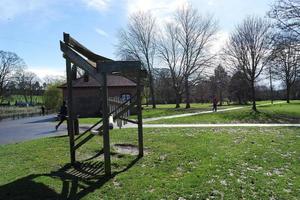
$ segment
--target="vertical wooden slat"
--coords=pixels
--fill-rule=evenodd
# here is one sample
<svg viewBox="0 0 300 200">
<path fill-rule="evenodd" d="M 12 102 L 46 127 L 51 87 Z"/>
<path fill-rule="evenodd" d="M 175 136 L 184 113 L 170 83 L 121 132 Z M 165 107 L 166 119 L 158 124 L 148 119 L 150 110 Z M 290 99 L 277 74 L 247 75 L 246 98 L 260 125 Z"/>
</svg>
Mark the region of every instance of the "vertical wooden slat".
<svg viewBox="0 0 300 200">
<path fill-rule="evenodd" d="M 108 97 L 107 80 L 107 76 L 105 72 L 103 72 L 102 75 L 103 80 L 102 85 L 102 108 L 103 126 L 103 142 L 104 158 L 105 174 L 109 176 L 111 175 L 111 168 L 110 151 L 110 147 L 109 128 L 109 118 L 108 101 Z"/>
<path fill-rule="evenodd" d="M 76 160 L 75 156 L 74 141 L 74 133 L 73 114 L 73 107 L 72 82 L 72 76 L 71 63 L 69 58 L 66 58 L 66 62 L 67 88 L 68 93 L 67 94 L 68 98 L 67 98 L 68 116 L 67 123 L 69 139 L 70 146 L 70 150 L 71 164 L 74 164 Z"/>
<path fill-rule="evenodd" d="M 138 124 L 138 139 L 139 155 L 141 158 L 144 154 L 143 149 L 144 148 L 143 139 L 143 129 L 142 114 L 141 97 L 141 79 L 140 72 L 137 78 L 137 106 Z"/>
</svg>

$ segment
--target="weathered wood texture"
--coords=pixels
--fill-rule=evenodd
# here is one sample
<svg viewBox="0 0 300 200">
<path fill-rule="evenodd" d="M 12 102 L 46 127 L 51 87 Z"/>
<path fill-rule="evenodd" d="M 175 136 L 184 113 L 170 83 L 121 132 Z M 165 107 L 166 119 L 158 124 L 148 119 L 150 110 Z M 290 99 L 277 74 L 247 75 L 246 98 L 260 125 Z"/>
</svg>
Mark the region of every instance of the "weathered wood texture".
<svg viewBox="0 0 300 200">
<path fill-rule="evenodd" d="M 96 135 L 90 134 L 84 138 L 75 145 L 74 136 L 74 120 L 72 92 L 72 80 L 74 77 L 74 70 L 72 74 L 71 62 L 82 69 L 99 82 L 101 83 L 102 100 L 99 100 L 99 105 L 102 101 L 102 112 L 103 123 L 98 130 L 103 132 L 103 142 L 104 162 L 105 174 L 111 176 L 111 168 L 109 126 L 109 117 L 112 113 L 115 119 L 122 117 L 125 112 L 137 105 L 138 115 L 138 120 L 136 121 L 126 119 L 127 121 L 138 124 L 138 134 L 139 156 L 143 156 L 143 133 L 142 118 L 141 95 L 143 84 L 142 80 L 147 76 L 147 72 L 141 68 L 141 63 L 138 61 L 114 61 L 94 53 L 89 50 L 66 33 L 64 33 L 64 42 L 60 41 L 60 47 L 66 60 L 68 105 L 68 131 L 70 142 L 71 163 L 74 164 L 76 160 L 75 153 L 78 148 L 95 136 Z M 108 97 L 107 74 L 118 73 L 121 75 L 137 82 L 137 93 L 131 97 L 131 104 L 127 105 L 127 101 L 114 110 L 110 112 L 108 106 Z M 75 139 L 77 141 L 99 124 L 101 123 L 101 120 Z"/>
<path fill-rule="evenodd" d="M 111 59 L 104 57 L 94 53 L 88 49 L 83 45 L 70 36 L 69 34 L 65 33 L 64 34 L 64 42 L 71 47 L 76 51 L 84 56 L 90 60 L 94 61 L 95 62 L 100 61 L 98 60 L 105 61 L 111 61 Z"/>
<path fill-rule="evenodd" d="M 138 76 L 137 87 L 137 108 L 138 126 L 138 139 L 139 155 L 141 158 L 144 154 L 143 149 L 144 149 L 143 138 L 143 130 L 142 113 L 142 108 L 141 103 L 142 99 L 141 94 L 142 90 L 141 83 L 141 76 Z"/>
<path fill-rule="evenodd" d="M 102 93 L 103 95 L 102 104 L 103 102 L 102 107 L 103 125 L 103 141 L 104 159 L 104 164 L 105 174 L 107 175 L 111 175 L 111 167 L 110 150 L 110 146 L 109 127 L 109 119 L 108 100 L 107 79 L 107 75 L 106 73 L 102 73 L 102 81 L 103 79 L 102 86 Z"/>
<path fill-rule="evenodd" d="M 74 126 L 73 117 L 73 113 L 72 90 L 72 76 L 71 65 L 71 61 L 68 59 L 66 59 L 66 71 L 67 79 L 68 97 L 67 105 L 68 107 L 68 111 L 67 126 L 69 138 L 70 148 L 71 165 L 72 163 L 73 165 L 76 161 L 75 151 L 74 146 Z"/>
</svg>

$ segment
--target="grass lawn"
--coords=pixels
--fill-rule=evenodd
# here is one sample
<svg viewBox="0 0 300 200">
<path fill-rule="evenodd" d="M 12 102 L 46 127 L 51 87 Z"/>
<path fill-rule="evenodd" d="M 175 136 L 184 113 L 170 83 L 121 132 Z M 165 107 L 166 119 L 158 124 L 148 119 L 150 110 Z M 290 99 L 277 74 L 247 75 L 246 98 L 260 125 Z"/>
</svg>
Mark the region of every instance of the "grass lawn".
<svg viewBox="0 0 300 200">
<path fill-rule="evenodd" d="M 197 103 L 192 103 L 190 109 L 185 109 L 184 104 L 181 104 L 181 108 L 175 108 L 175 104 L 158 104 L 156 109 L 152 109 L 152 108 L 149 104 L 148 108 L 147 106 L 143 106 L 143 118 L 149 118 L 165 116 L 172 115 L 180 114 L 197 112 L 202 111 L 207 111 L 212 109 L 212 105 L 208 103 L 203 104 Z M 99 118 L 81 118 L 80 117 L 79 122 L 85 124 L 94 124 L 99 121 Z M 221 109 L 230 108 L 238 105 L 224 105 L 219 108 Z M 137 119 L 136 115 L 132 115 L 131 117 L 130 115 L 130 119 Z"/>
<path fill-rule="evenodd" d="M 102 138 L 95 138 L 78 152 L 78 158 L 85 161 L 73 168 L 65 164 L 69 161 L 68 142 L 68 137 L 47 138 L 17 144 L 0 146 L 0 199 L 64 199 L 68 198 L 74 199 L 181 199 L 229 199 L 300 199 L 300 128 L 294 128 L 177 128 L 175 129 L 145 129 L 145 136 L 144 141 L 147 152 L 143 158 L 137 160 L 136 156 L 118 153 L 113 149 L 112 165 L 113 177 L 109 179 L 103 177 L 103 159 L 101 155 L 90 160 L 87 159 L 98 153 L 102 145 Z M 136 144 L 136 129 L 123 129 L 111 131 L 111 143 L 127 143 Z"/>
<path fill-rule="evenodd" d="M 285 103 L 281 104 L 266 105 L 258 107 L 259 113 L 255 113 L 251 111 L 251 106 L 246 107 L 238 110 L 205 114 L 201 114 L 187 117 L 176 118 L 170 119 L 165 119 L 148 122 L 146 123 L 163 124 L 177 124 L 184 123 L 182 124 L 188 123 L 186 124 L 193 123 L 300 123 L 300 101 L 293 101 L 289 104 Z"/>
</svg>

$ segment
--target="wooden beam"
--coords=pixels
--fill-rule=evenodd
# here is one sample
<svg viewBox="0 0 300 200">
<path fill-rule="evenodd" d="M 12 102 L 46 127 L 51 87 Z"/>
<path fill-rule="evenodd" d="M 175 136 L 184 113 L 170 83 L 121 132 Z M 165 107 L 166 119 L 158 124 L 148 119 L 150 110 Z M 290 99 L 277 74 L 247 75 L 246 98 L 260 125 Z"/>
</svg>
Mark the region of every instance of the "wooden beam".
<svg viewBox="0 0 300 200">
<path fill-rule="evenodd" d="M 83 45 L 70 36 L 68 33 L 64 33 L 64 42 L 67 44 L 79 53 L 81 54 L 90 60 L 91 60 L 95 62 L 100 61 L 98 60 L 105 61 L 112 61 L 111 59 L 98 55 L 91 51 Z"/>
<path fill-rule="evenodd" d="M 82 140 L 77 144 L 74 146 L 75 151 L 77 149 L 88 141 L 96 135 L 90 134 Z"/>
<path fill-rule="evenodd" d="M 143 140 L 143 130 L 142 113 L 142 109 L 141 100 L 142 102 L 141 94 L 142 90 L 141 81 L 141 76 L 138 76 L 137 79 L 137 108 L 138 126 L 138 141 L 139 155 L 141 158 L 144 154 L 144 150 L 143 152 L 144 147 Z"/>
<path fill-rule="evenodd" d="M 98 61 L 97 63 L 97 67 L 98 71 L 107 73 L 118 72 L 132 72 L 140 70 L 141 66 L 141 62 L 139 61 Z"/>
<path fill-rule="evenodd" d="M 121 118 L 121 120 L 129 122 L 134 124 L 138 124 L 138 121 L 127 119 L 128 118 L 119 117 L 120 120 Z"/>
<path fill-rule="evenodd" d="M 107 74 L 105 73 L 101 73 L 103 82 L 102 83 L 102 109 L 103 129 L 103 140 L 104 160 L 104 164 L 105 174 L 108 176 L 112 175 L 111 174 L 111 167 L 110 150 L 110 146 L 109 127 L 109 118 L 108 101 L 108 97 L 107 78 Z"/>
<path fill-rule="evenodd" d="M 64 53 L 66 57 L 70 59 L 71 62 L 75 64 L 75 65 L 88 72 L 90 76 L 91 76 L 101 83 L 102 81 L 101 75 L 98 73 L 96 68 L 94 67 L 88 62 L 78 54 L 65 44 L 64 43 L 60 41 L 60 45 L 61 49 Z"/>
<path fill-rule="evenodd" d="M 67 93 L 68 97 L 67 102 L 68 114 L 67 123 L 69 139 L 70 147 L 70 152 L 71 164 L 74 164 L 76 160 L 75 153 L 74 144 L 74 132 L 73 113 L 73 107 L 72 82 L 72 78 L 71 63 L 70 59 L 66 59 L 66 67 L 67 85 Z"/>
<path fill-rule="evenodd" d="M 76 141 L 82 137 L 87 133 L 92 130 L 92 129 L 98 125 L 102 122 L 102 119 L 100 120 L 92 126 L 90 127 L 78 136 L 75 140 Z"/>
</svg>

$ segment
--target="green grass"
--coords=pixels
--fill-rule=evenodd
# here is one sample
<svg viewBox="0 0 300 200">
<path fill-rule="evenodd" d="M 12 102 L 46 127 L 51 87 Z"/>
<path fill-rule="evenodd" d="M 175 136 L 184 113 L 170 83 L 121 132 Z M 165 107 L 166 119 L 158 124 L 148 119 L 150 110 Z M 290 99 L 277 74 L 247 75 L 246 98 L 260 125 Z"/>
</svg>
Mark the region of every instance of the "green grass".
<svg viewBox="0 0 300 200">
<path fill-rule="evenodd" d="M 181 197 L 185 199 L 233 199 L 300 199 L 300 138 L 300 128 L 222 128 L 192 129 L 176 128 L 178 129 L 145 129 L 144 141 L 147 153 L 143 158 L 136 160 L 136 156 L 121 154 L 113 150 L 112 163 L 113 176 L 110 180 L 103 177 L 102 156 L 84 162 L 74 169 L 65 164 L 69 161 L 68 144 L 68 137 L 62 137 L 42 139 L 11 145 L 0 145 L 0 199 L 67 199 L 86 199 L 90 200 L 107 199 L 177 199 Z M 121 130 L 113 130 L 111 134 L 111 143 L 129 143 L 136 144 L 136 129 L 123 129 Z M 102 137 L 94 139 L 78 152 L 78 159 L 84 160 L 98 153 L 102 146 Z"/>
<path fill-rule="evenodd" d="M 4 103 L 7 103 L 8 101 L 12 104 L 10 105 L 14 105 L 14 104 L 16 101 L 21 102 L 25 102 L 25 99 L 23 95 L 11 95 L 9 98 L 4 101 Z M 32 97 L 34 103 L 43 103 L 43 96 L 41 95 L 34 95 L 33 98 Z M 28 101 L 30 101 L 30 97 L 28 95 Z"/>
<path fill-rule="evenodd" d="M 212 109 L 212 105 L 207 103 L 203 104 L 197 103 L 192 103 L 190 109 L 185 109 L 184 104 L 183 105 L 182 103 L 180 108 L 175 108 L 175 104 L 158 104 L 156 109 L 152 109 L 152 107 L 150 106 L 143 106 L 143 118 L 151 118 L 164 116 L 180 114 L 197 112 L 202 111 L 207 111 Z M 81 118 L 80 117 L 79 122 L 85 124 L 94 124 L 99 121 L 99 118 Z M 233 107 L 237 105 L 225 105 L 220 107 L 221 109 Z M 132 115 L 131 117 L 130 115 L 130 119 L 137 119 L 136 115 Z"/>
<path fill-rule="evenodd" d="M 289 104 L 284 103 L 282 104 L 277 104 L 260 106 L 258 107 L 259 113 L 256 113 L 251 110 L 251 106 L 246 107 L 238 110 L 205 114 L 201 114 L 187 117 L 176 118 L 170 119 L 165 119 L 148 122 L 146 123 L 163 124 L 177 124 L 184 123 L 182 124 L 188 123 L 186 124 L 193 123 L 300 123 L 300 101 L 293 101 Z"/>
<path fill-rule="evenodd" d="M 25 115 L 36 114 L 41 112 L 41 108 L 40 106 L 26 107 L 18 107 L 14 106 L 2 107 L 0 105 L 0 118 L 5 118 L 12 117 L 16 115 Z"/>
</svg>

